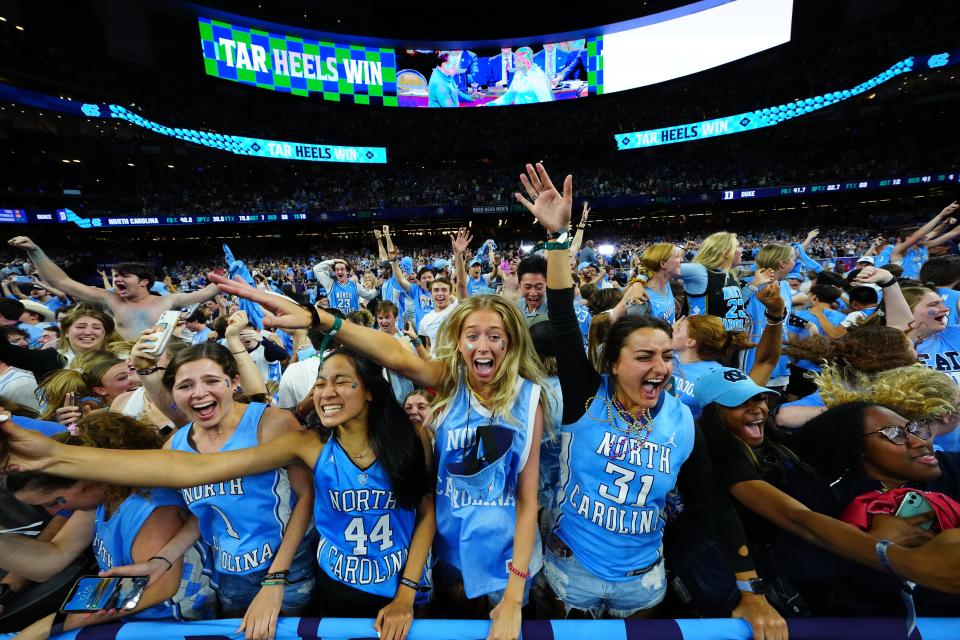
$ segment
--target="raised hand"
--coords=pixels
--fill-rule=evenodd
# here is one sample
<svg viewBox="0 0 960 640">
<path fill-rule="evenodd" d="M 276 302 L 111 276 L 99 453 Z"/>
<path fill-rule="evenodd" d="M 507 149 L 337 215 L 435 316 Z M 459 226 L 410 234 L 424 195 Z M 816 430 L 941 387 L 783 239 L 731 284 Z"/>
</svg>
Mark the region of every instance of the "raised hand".
<svg viewBox="0 0 960 640">
<path fill-rule="evenodd" d="M 949 205 L 944 208 L 938 215 L 940 217 L 950 215 L 957 211 L 960 207 L 960 203 L 954 201 Z M 27 237 L 26 240 L 30 240 Z M 14 242 L 11 240 L 11 244 Z"/>
<path fill-rule="evenodd" d="M 251 287 L 241 280 L 232 280 L 212 272 L 207 275 L 209 281 L 217 285 L 223 293 L 236 296 L 256 302 L 273 315 L 264 317 L 264 323 L 266 327 L 286 329 L 304 329 L 310 327 L 312 323 L 311 313 L 285 297 Z"/>
<path fill-rule="evenodd" d="M 781 316 L 785 311 L 785 303 L 780 293 L 779 287 L 775 286 L 764 286 L 756 295 L 757 298 L 771 315 Z"/>
<path fill-rule="evenodd" d="M 239 311 L 228 318 L 228 324 L 225 333 L 225 337 L 229 338 L 234 337 L 240 337 L 243 330 L 247 328 L 249 322 L 247 314 L 245 311 Z"/>
<path fill-rule="evenodd" d="M 16 248 L 28 251 L 36 250 L 38 247 L 28 236 L 16 236 L 8 241 L 8 244 Z"/>
<path fill-rule="evenodd" d="M 472 241 L 473 237 L 469 230 L 465 227 L 461 227 L 456 234 L 451 234 L 451 242 L 453 251 L 455 255 L 463 255 L 467 249 L 470 242 Z"/>
<path fill-rule="evenodd" d="M 819 229 L 814 229 L 807 233 L 806 241 L 807 240 L 812 240 L 818 236 L 820 232 Z"/>
<path fill-rule="evenodd" d="M 566 175 L 563 184 L 563 195 L 556 189 L 542 164 L 537 163 L 535 168 L 532 164 L 526 164 L 526 174 L 520 174 L 520 181 L 530 199 L 524 197 L 518 192 L 514 193 L 516 201 L 520 203 L 550 232 L 556 232 L 569 226 L 572 213 L 572 175 Z"/>
<path fill-rule="evenodd" d="M 580 222 L 578 226 L 585 226 L 587 222 L 589 214 L 591 210 L 587 202 L 583 202 L 583 210 Z"/>
</svg>

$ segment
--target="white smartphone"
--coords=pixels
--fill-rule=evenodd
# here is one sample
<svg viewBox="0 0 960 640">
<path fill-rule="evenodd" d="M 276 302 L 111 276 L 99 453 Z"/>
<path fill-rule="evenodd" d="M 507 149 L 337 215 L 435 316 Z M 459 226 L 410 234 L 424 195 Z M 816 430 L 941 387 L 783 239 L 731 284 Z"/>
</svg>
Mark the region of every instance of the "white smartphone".
<svg viewBox="0 0 960 640">
<path fill-rule="evenodd" d="M 161 333 L 161 337 L 154 347 L 145 352 L 159 356 L 165 349 L 180 319 L 180 310 L 168 310 L 163 313 L 155 324 L 160 328 Z"/>
</svg>

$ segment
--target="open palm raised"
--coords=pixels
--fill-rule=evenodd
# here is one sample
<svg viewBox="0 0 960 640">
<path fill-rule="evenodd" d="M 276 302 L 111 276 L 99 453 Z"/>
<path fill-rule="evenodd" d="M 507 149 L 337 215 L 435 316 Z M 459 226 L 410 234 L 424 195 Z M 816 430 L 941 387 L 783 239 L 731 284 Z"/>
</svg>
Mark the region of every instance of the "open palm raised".
<svg viewBox="0 0 960 640">
<path fill-rule="evenodd" d="M 542 164 L 537 163 L 535 167 L 530 164 L 526 164 L 526 174 L 520 174 L 520 180 L 527 194 L 527 199 L 517 191 L 515 199 L 530 211 L 541 225 L 551 232 L 556 232 L 569 226 L 572 213 L 572 175 L 567 175 L 564 180 L 562 196 L 556 189 Z"/>
</svg>

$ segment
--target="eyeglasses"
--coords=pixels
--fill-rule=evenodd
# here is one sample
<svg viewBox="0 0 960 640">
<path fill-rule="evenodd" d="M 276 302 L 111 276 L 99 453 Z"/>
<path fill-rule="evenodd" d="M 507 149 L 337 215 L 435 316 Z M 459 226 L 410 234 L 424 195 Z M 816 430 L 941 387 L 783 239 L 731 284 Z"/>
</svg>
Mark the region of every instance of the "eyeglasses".
<svg viewBox="0 0 960 640">
<path fill-rule="evenodd" d="M 879 434 L 892 443 L 899 445 L 906 445 L 909 440 L 909 434 L 921 440 L 925 441 L 931 438 L 932 434 L 932 429 L 928 423 L 922 419 L 918 419 L 910 422 L 905 425 L 889 425 L 875 431 L 863 434 L 864 437 L 875 434 Z"/>
</svg>

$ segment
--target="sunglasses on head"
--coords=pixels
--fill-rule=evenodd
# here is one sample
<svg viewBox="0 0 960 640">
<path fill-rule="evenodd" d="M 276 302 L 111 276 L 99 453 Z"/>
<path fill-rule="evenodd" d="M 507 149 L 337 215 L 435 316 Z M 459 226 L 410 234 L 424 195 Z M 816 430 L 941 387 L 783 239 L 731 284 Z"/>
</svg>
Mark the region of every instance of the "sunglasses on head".
<svg viewBox="0 0 960 640">
<path fill-rule="evenodd" d="M 931 438 L 932 434 L 932 429 L 928 423 L 923 419 L 916 419 L 904 425 L 889 425 L 875 431 L 863 434 L 864 437 L 875 434 L 879 434 L 889 441 L 897 445 L 907 445 L 910 435 L 925 441 Z"/>
</svg>

